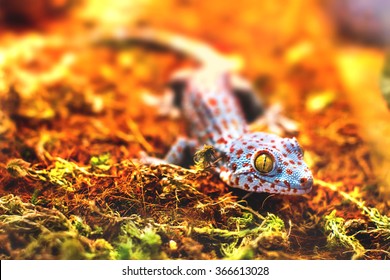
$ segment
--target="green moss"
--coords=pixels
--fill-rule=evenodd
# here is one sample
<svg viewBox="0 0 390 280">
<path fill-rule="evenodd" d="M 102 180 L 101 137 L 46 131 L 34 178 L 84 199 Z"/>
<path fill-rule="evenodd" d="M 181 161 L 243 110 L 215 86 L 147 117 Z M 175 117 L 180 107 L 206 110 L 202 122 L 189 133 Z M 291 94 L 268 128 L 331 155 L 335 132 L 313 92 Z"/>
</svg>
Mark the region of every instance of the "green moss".
<svg viewBox="0 0 390 280">
<path fill-rule="evenodd" d="M 17 178 L 19 178 L 24 177 L 28 175 L 28 171 L 30 166 L 30 163 L 27 162 L 22 159 L 13 159 L 9 161 L 6 166 L 6 169 L 12 177 Z"/>
<path fill-rule="evenodd" d="M 34 179 L 46 182 L 59 186 L 67 191 L 72 191 L 72 192 L 76 190 L 76 183 L 79 179 L 81 174 L 86 175 L 92 175 L 87 170 L 87 168 L 78 166 L 77 164 L 58 157 L 56 157 L 54 161 L 54 165 L 47 169 L 40 169 L 28 168 L 28 175 Z"/>
<path fill-rule="evenodd" d="M 111 168 L 110 159 L 111 157 L 109 153 L 107 153 L 97 156 L 92 156 L 90 160 L 90 163 L 92 170 L 96 170 L 107 171 Z"/>
<path fill-rule="evenodd" d="M 91 253 L 89 259 L 109 260 L 113 260 L 118 259 L 118 254 L 110 243 L 104 239 L 97 239 L 93 242 L 92 247 L 92 255 Z"/>
<path fill-rule="evenodd" d="M 376 229 L 370 231 L 375 231 L 375 235 L 383 237 L 385 239 L 390 239 L 390 216 L 382 215 L 378 209 L 373 207 L 369 207 L 365 205 L 365 201 L 362 200 L 358 198 L 357 199 L 355 194 L 356 190 L 352 193 L 347 193 L 343 191 L 339 190 L 337 186 L 320 180 L 316 180 L 316 184 L 326 187 L 340 194 L 346 201 L 351 202 L 356 205 L 360 209 L 361 209 L 363 214 L 369 218 L 371 222 L 375 225 Z"/>
<path fill-rule="evenodd" d="M 86 259 L 86 253 L 83 244 L 76 238 L 68 238 L 70 239 L 65 239 L 59 247 L 59 257 L 60 259 L 69 260 L 73 260 Z"/>
<path fill-rule="evenodd" d="M 73 216 L 69 219 L 58 210 L 45 208 L 28 203 L 24 203 L 19 197 L 11 195 L 0 197 L 0 232 L 3 231 L 13 235 L 18 236 L 18 241 L 25 245 L 18 257 L 22 259 L 116 259 L 116 253 L 111 244 L 104 240 L 98 239 L 95 241 L 87 238 L 91 231 L 90 227 L 78 216 Z"/>
<path fill-rule="evenodd" d="M 236 217 L 230 218 L 230 221 L 236 221 L 236 230 L 221 229 L 212 227 L 195 228 L 191 229 L 198 234 L 206 234 L 209 238 L 211 237 L 225 240 L 229 242 L 222 242 L 220 250 L 223 256 L 228 259 L 252 259 L 259 245 L 265 248 L 279 248 L 288 246 L 288 233 L 285 228 L 284 222 L 280 218 L 273 214 L 268 213 L 266 217 L 264 217 L 260 224 L 257 222 L 252 213 L 243 212 L 242 217 Z"/>
<path fill-rule="evenodd" d="M 248 212 L 244 212 L 241 217 L 229 217 L 228 222 L 229 224 L 233 224 L 238 228 L 246 228 L 252 225 L 255 221 L 253 214 Z"/>
<path fill-rule="evenodd" d="M 127 221 L 122 224 L 116 247 L 117 249 L 119 259 L 132 259 L 136 260 L 155 259 L 161 259 L 165 258 L 164 254 L 163 254 L 161 249 L 162 241 L 160 236 L 156 233 L 156 229 L 150 226 L 147 226 L 141 229 L 137 226 L 135 222 L 131 221 Z"/>
<path fill-rule="evenodd" d="M 77 231 L 80 234 L 87 237 L 91 234 L 91 227 L 87 224 L 85 223 L 81 217 L 75 215 L 71 215 L 70 219 L 71 223 L 73 226 Z"/>
<path fill-rule="evenodd" d="M 347 235 L 345 225 L 345 219 L 336 215 L 336 210 L 333 210 L 329 215 L 325 216 L 325 227 L 324 225 L 325 230 L 328 234 L 327 238 L 328 246 L 332 247 L 336 247 L 340 246 L 348 249 L 352 249 L 354 252 L 353 258 L 355 259 L 363 257 L 366 252 L 366 250 L 359 242 L 354 235 Z"/>
</svg>

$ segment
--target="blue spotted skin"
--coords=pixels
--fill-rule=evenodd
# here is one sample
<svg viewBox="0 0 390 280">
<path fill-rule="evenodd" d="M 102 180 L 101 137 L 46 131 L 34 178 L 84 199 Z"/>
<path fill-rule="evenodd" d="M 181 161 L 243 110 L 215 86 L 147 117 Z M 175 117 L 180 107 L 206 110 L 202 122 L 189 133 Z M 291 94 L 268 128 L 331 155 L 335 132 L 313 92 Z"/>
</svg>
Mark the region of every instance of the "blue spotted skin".
<svg viewBox="0 0 390 280">
<path fill-rule="evenodd" d="M 200 147 L 206 144 L 212 145 L 221 158 L 216 168 L 222 180 L 230 186 L 252 192 L 263 192 L 296 195 L 308 193 L 312 189 L 313 179 L 311 172 L 303 159 L 303 152 L 295 138 L 282 138 L 273 134 L 258 132 L 249 132 L 243 113 L 230 87 L 229 74 L 211 71 L 200 68 L 187 81 L 182 104 L 182 112 L 189 125 L 189 138 L 180 138 L 166 157 L 167 161 L 178 164 L 183 160 L 183 149 L 188 148 Z M 265 152 L 270 155 L 274 160 L 273 168 L 269 173 L 265 174 L 258 171 L 255 167 L 255 160 L 258 155 Z"/>
<path fill-rule="evenodd" d="M 282 138 L 272 134 L 257 132 L 250 132 L 241 107 L 233 92 L 233 78 L 239 77 L 234 74 L 235 68 L 225 57 L 208 45 L 196 40 L 161 30 L 143 29 L 134 30 L 127 35 L 128 39 L 138 40 L 142 42 L 156 43 L 170 48 L 175 51 L 188 55 L 198 61 L 200 66 L 185 80 L 185 89 L 183 93 L 181 105 L 183 116 L 187 120 L 189 129 L 188 137 L 180 137 L 165 158 L 165 161 L 180 165 L 184 160 L 184 149 L 189 148 L 194 151 L 205 144 L 213 145 L 221 159 L 215 169 L 219 173 L 222 180 L 232 187 L 243 189 L 252 192 L 263 192 L 298 195 L 311 191 L 313 180 L 311 172 L 303 160 L 303 153 L 295 139 Z M 261 173 L 255 167 L 255 158 L 265 151 L 274 161 L 272 170 L 267 173 Z M 118 37 L 126 36 L 126 31 Z"/>
</svg>

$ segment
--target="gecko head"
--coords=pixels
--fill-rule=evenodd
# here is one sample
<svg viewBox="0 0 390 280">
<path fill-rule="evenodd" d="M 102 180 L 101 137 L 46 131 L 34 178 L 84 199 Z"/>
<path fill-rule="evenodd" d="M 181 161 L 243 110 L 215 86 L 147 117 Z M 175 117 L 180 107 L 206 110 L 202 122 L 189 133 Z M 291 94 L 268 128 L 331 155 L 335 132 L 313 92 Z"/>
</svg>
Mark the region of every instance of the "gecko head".
<svg viewBox="0 0 390 280">
<path fill-rule="evenodd" d="M 227 163 L 225 168 L 221 168 L 221 177 L 228 185 L 249 191 L 256 192 L 264 192 L 297 195 L 308 193 L 311 189 L 313 182 L 312 174 L 305 162 L 303 160 L 303 152 L 295 138 L 284 138 L 271 134 L 257 132 L 259 133 L 249 133 L 229 143 L 229 152 L 225 159 Z"/>
</svg>

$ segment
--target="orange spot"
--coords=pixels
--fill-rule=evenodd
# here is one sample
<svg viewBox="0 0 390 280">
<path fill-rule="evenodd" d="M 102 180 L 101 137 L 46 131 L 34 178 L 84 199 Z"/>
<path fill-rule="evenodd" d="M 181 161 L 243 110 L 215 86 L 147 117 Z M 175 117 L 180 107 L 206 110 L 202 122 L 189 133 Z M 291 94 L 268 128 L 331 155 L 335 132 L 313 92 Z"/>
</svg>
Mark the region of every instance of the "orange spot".
<svg viewBox="0 0 390 280">
<path fill-rule="evenodd" d="M 208 105 L 215 106 L 217 105 L 217 100 L 214 98 L 209 98 L 208 103 L 210 104 Z"/>
<path fill-rule="evenodd" d="M 227 141 L 223 138 L 222 137 L 218 139 L 217 142 L 219 144 L 227 144 Z"/>
<path fill-rule="evenodd" d="M 224 118 L 222 121 L 223 128 L 226 130 L 228 129 L 228 124 L 226 120 Z"/>
</svg>

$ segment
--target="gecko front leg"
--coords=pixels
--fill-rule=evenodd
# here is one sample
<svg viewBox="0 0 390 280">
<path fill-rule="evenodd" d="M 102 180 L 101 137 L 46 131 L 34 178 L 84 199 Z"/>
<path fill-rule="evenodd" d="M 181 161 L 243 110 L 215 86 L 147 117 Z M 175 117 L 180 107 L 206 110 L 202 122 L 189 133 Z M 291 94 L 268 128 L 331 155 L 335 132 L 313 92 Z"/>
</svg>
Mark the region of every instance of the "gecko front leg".
<svg viewBox="0 0 390 280">
<path fill-rule="evenodd" d="M 143 150 L 140 154 L 140 163 L 145 164 L 151 164 L 155 165 L 164 164 L 170 164 L 181 165 L 185 162 L 187 154 L 186 152 L 194 150 L 197 144 L 197 141 L 184 137 L 179 137 L 173 145 L 169 151 L 163 159 L 147 155 Z"/>
<path fill-rule="evenodd" d="M 164 161 L 174 164 L 178 165 L 182 165 L 185 161 L 186 157 L 186 151 L 190 151 L 194 150 L 197 144 L 195 140 L 184 137 L 179 137 L 173 145 L 170 150 L 166 155 L 164 159 Z"/>
</svg>

